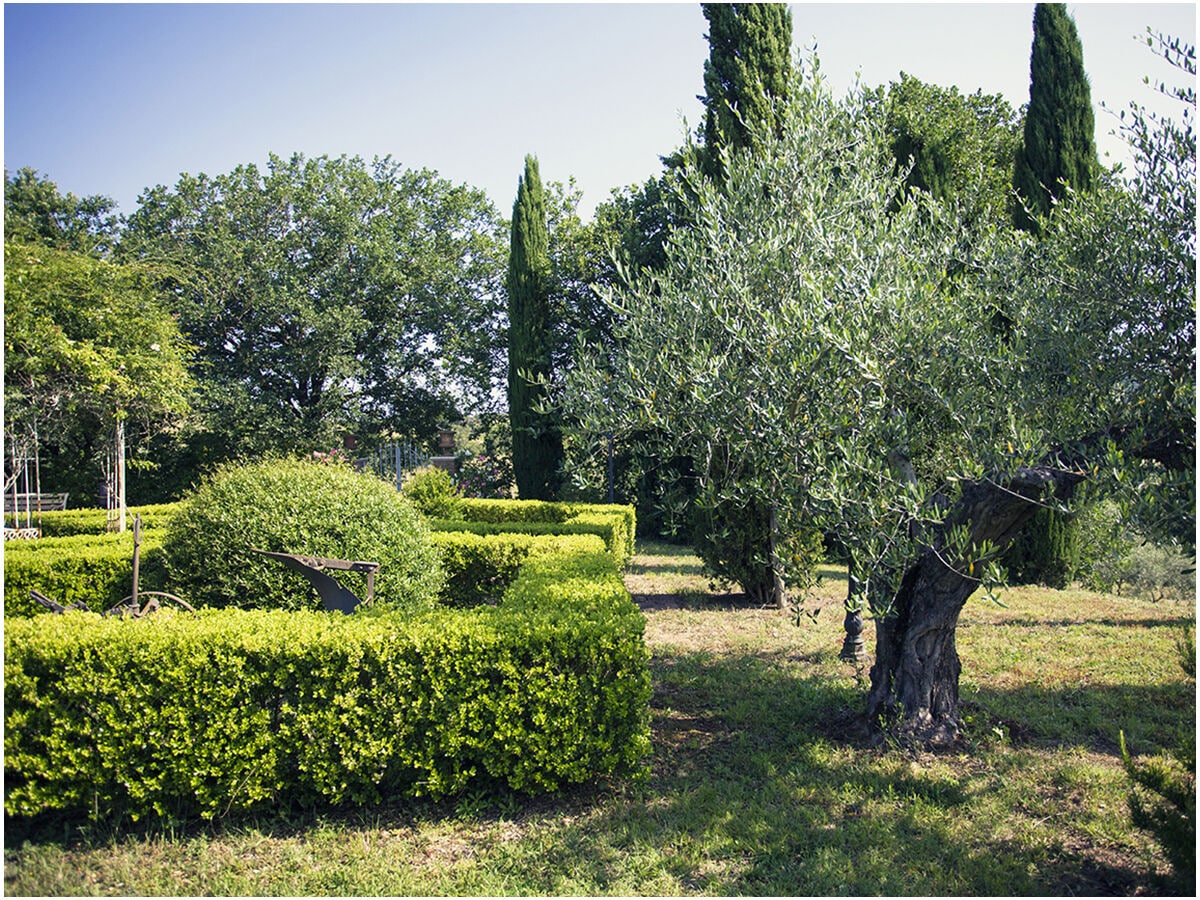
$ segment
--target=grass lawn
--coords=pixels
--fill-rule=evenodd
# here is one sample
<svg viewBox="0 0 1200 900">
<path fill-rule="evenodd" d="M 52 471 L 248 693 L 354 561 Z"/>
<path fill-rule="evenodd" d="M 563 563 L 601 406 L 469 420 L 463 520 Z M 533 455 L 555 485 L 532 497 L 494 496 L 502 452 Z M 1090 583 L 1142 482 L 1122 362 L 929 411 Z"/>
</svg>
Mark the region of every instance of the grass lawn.
<svg viewBox="0 0 1200 900">
<path fill-rule="evenodd" d="M 1195 729 L 1195 684 L 1180 671 L 1174 644 L 1183 625 L 1194 620 L 1195 604 L 1151 603 L 1082 591 L 1012 589 L 1001 595 L 1005 608 L 973 597 L 958 628 L 966 734 L 952 751 L 934 754 L 861 745 L 851 726 L 865 695 L 866 670 L 838 660 L 845 573 L 829 568 L 799 627 L 777 611 L 749 607 L 738 594 L 712 593 L 695 557 L 667 544 L 643 544 L 626 582 L 646 611 L 646 637 L 653 654 L 653 754 L 640 784 L 598 784 L 539 799 L 470 795 L 440 804 L 407 802 L 359 811 L 326 811 L 312 816 L 222 823 L 176 832 L 109 832 L 69 825 L 41 826 L 35 833 L 9 821 L 5 839 L 6 895 L 116 894 L 121 895 L 682 895 L 1075 895 L 1163 894 L 1166 863 L 1150 837 L 1130 827 L 1116 737 L 1123 728 L 1134 756 L 1159 751 Z"/>
</svg>

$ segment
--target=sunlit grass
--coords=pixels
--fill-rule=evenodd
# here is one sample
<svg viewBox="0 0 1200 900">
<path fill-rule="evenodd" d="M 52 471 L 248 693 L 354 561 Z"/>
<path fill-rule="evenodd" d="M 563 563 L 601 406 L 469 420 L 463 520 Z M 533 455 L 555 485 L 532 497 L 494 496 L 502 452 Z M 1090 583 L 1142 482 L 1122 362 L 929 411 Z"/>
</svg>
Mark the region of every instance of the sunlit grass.
<svg viewBox="0 0 1200 900">
<path fill-rule="evenodd" d="M 359 811 L 327 811 L 275 821 L 227 822 L 175 834 L 81 832 L 78 826 L 6 831 L 6 894 L 576 895 L 1103 894 L 1159 893 L 1165 863 L 1149 837 L 1131 828 L 1125 804 L 1128 785 L 1114 743 L 1123 728 L 1136 754 L 1155 752 L 1195 725 L 1195 686 L 1179 669 L 1174 643 L 1181 624 L 1194 618 L 1194 604 L 1151 603 L 1078 591 L 1008 590 L 1001 606 L 973 597 L 963 612 L 958 644 L 963 663 L 964 739 L 950 752 L 934 754 L 866 746 L 852 726 L 863 700 L 867 670 L 839 661 L 844 573 L 830 566 L 808 609 L 822 611 L 799 627 L 776 610 L 755 608 L 734 592 L 711 593 L 696 558 L 667 545 L 650 545 L 635 559 L 628 577 L 633 594 L 675 599 L 646 613 L 654 683 L 652 706 L 653 753 L 641 784 L 597 784 L 543 799 L 469 795 L 439 804 L 405 802 Z"/>
</svg>

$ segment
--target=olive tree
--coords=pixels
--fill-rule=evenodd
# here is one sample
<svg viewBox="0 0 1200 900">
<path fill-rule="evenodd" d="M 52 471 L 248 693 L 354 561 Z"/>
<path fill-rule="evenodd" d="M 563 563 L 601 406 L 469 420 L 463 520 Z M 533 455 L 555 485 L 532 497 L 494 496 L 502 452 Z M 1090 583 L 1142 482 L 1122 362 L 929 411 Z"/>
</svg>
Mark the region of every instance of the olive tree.
<svg viewBox="0 0 1200 900">
<path fill-rule="evenodd" d="M 849 606 L 867 608 L 876 621 L 876 654 L 867 709 L 870 722 L 890 721 L 915 741 L 952 740 L 958 729 L 957 619 L 969 595 L 1000 575 L 992 561 L 1040 506 L 1060 503 L 1078 481 L 1120 452 L 1111 439 L 1131 408 L 1079 360 L 1055 354 L 1055 335 L 1065 319 L 1051 314 L 1064 295 L 1049 290 L 1051 280 L 1088 271 L 1087 253 L 1051 239 L 1034 248 L 1027 235 L 1007 229 L 977 229 L 973 242 L 960 241 L 965 211 L 919 192 L 897 205 L 907 173 L 896 171 L 880 106 L 859 90 L 839 102 L 815 71 L 797 80 L 782 113 L 781 134 L 761 133 L 761 153 L 725 155 L 726 183 L 719 190 L 694 169 L 685 176 L 691 224 L 671 234 L 665 268 L 607 293 L 618 323 L 616 367 L 606 369 L 580 353 L 563 398 L 568 410 L 593 432 L 655 430 L 689 458 L 707 496 L 769 512 L 768 560 L 779 597 L 786 591 L 786 558 L 777 550 L 792 528 L 814 521 L 852 551 Z M 1115 349 L 1131 381 L 1144 348 Z M 1123 340 L 1109 319 L 1109 330 L 1092 328 L 1092 344 Z M 1127 195 L 1115 186 L 1105 201 L 1119 208 Z M 997 327 L 994 311 L 1004 291 L 1005 327 Z M 1091 309 L 1105 309 L 1111 297 L 1096 290 Z"/>
</svg>

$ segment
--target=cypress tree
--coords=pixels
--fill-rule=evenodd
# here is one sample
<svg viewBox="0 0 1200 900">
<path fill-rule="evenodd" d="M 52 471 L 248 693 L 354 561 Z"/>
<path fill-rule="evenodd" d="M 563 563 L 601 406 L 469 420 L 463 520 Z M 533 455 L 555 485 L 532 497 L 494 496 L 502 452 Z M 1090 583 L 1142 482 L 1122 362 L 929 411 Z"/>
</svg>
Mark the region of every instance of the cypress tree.
<svg viewBox="0 0 1200 900">
<path fill-rule="evenodd" d="M 534 407 L 544 394 L 538 378 L 549 377 L 551 369 L 552 329 L 549 289 L 550 267 L 545 199 L 536 157 L 526 156 L 524 174 L 519 180 L 512 218 L 509 263 L 506 283 L 509 297 L 508 367 L 508 391 L 514 474 L 521 499 L 553 500 L 556 495 L 563 452 L 561 432 L 553 418 L 536 411 Z"/>
<path fill-rule="evenodd" d="M 1025 120 L 1023 145 L 1018 152 L 1014 173 L 1014 189 L 1034 216 L 1049 214 L 1054 199 L 1062 197 L 1062 181 L 1078 192 L 1090 190 L 1096 179 L 1098 165 L 1094 134 L 1094 115 L 1090 98 L 1090 87 L 1084 70 L 1082 48 L 1074 22 L 1063 4 L 1042 4 L 1035 7 L 1031 56 L 1030 101 Z M 1036 231 L 1036 221 L 1018 203 L 1013 212 L 1016 227 Z"/>
<path fill-rule="evenodd" d="M 1035 7 L 1030 69 L 1030 100 L 1025 119 L 1023 144 L 1017 151 L 1013 186 L 1020 200 L 1014 207 L 1014 225 L 1036 234 L 1038 216 L 1048 216 L 1055 200 L 1063 198 L 1062 182 L 1083 193 L 1093 188 L 1099 169 L 1094 135 L 1095 125 L 1088 80 L 1084 69 L 1082 47 L 1075 24 L 1064 4 L 1041 4 Z M 1079 552 L 1079 526 L 1072 518 L 1047 510 L 1034 517 L 1010 554 L 1013 568 L 1025 581 L 1065 587 L 1074 570 Z"/>
<path fill-rule="evenodd" d="M 787 4 L 759 3 L 700 4 L 709 26 L 710 54 L 704 69 L 705 95 L 700 97 L 705 108 L 703 169 L 710 177 L 723 178 L 719 152 L 722 145 L 740 151 L 752 146 L 750 123 L 766 123 L 777 128 L 771 103 L 786 96 L 791 64 L 792 19 Z"/>
</svg>

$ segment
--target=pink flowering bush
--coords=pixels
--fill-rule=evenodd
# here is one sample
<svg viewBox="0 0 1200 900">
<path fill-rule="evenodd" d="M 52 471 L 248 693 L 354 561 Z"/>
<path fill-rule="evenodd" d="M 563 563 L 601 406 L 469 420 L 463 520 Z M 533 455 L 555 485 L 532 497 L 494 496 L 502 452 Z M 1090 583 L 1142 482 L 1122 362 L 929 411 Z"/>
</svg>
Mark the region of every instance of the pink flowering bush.
<svg viewBox="0 0 1200 900">
<path fill-rule="evenodd" d="M 310 456 L 311 461 L 331 465 L 349 465 L 351 461 L 349 456 L 344 450 L 336 448 L 327 452 L 313 451 Z"/>
<path fill-rule="evenodd" d="M 462 461 L 455 480 L 459 492 L 463 497 L 479 499 L 506 499 L 512 496 L 513 475 L 511 461 L 506 457 L 481 455 L 466 458 Z"/>
</svg>

